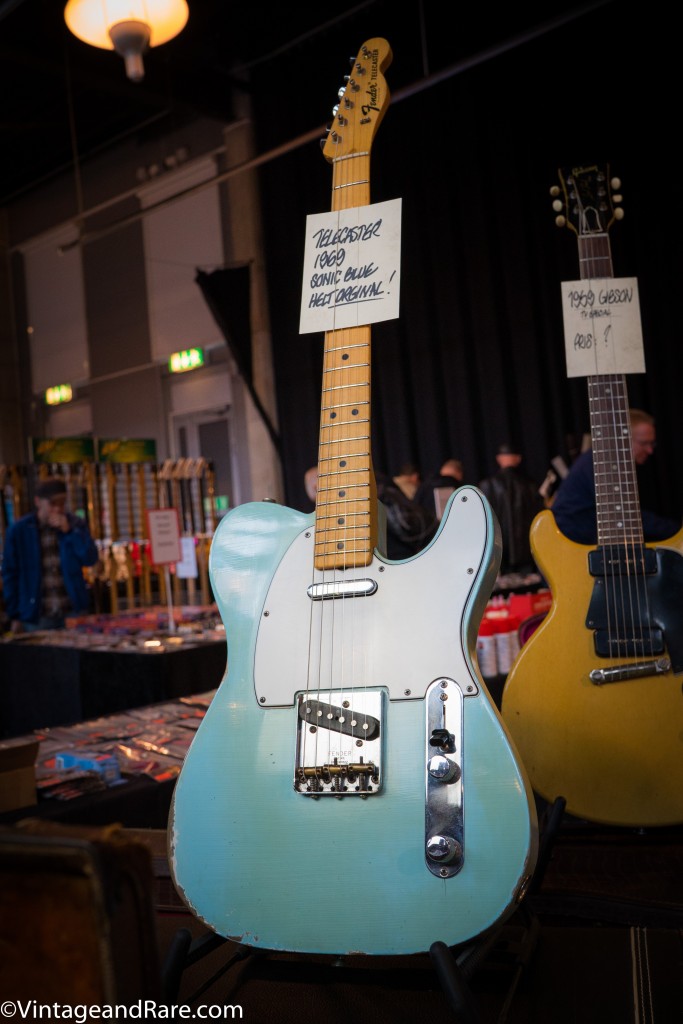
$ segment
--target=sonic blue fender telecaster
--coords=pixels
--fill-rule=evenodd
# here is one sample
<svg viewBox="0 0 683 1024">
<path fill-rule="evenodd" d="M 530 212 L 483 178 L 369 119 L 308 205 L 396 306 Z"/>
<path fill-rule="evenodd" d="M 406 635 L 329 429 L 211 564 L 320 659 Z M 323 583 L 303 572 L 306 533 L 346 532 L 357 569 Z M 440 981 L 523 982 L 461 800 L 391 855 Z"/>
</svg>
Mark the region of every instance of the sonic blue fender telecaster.
<svg viewBox="0 0 683 1024">
<path fill-rule="evenodd" d="M 315 516 L 266 503 L 241 505 L 224 517 L 215 535 L 210 556 L 211 580 L 227 633 L 229 668 L 192 745 L 177 784 L 169 829 L 170 859 L 176 886 L 196 915 L 218 933 L 250 946 L 320 953 L 404 954 L 427 950 L 436 939 L 455 945 L 486 930 L 513 908 L 523 891 L 535 859 L 535 818 L 526 781 L 475 664 L 476 633 L 501 555 L 497 527 L 489 507 L 477 489 L 464 486 L 452 496 L 435 539 L 420 555 L 402 562 L 388 561 L 377 549 L 379 519 L 370 454 L 370 329 L 366 326 L 326 333 L 319 452 L 319 487 Z M 383 73 L 392 56 L 384 39 L 371 39 L 358 54 L 323 152 L 334 167 L 333 209 L 355 208 L 369 203 L 369 157 L 372 140 L 389 101 Z"/>
</svg>

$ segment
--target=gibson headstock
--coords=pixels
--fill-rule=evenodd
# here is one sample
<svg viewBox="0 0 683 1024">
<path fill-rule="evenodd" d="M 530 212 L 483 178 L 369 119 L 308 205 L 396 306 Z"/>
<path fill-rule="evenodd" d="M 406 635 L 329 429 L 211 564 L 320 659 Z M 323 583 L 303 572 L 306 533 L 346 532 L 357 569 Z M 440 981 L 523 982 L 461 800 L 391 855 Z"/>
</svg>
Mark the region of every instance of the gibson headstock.
<svg viewBox="0 0 683 1024">
<path fill-rule="evenodd" d="M 597 165 L 558 170 L 560 185 L 551 186 L 550 193 L 553 198 L 552 207 L 556 214 L 555 222 L 558 227 L 567 227 L 581 237 L 594 234 L 603 234 L 608 232 L 613 222 L 623 218 L 624 212 L 620 205 L 623 200 L 619 191 L 622 182 L 616 177 L 609 178 L 609 166 L 602 168 Z"/>
<path fill-rule="evenodd" d="M 329 162 L 360 152 L 369 152 L 376 132 L 389 104 L 390 94 L 382 72 L 390 65 L 393 56 L 388 42 L 382 38 L 372 38 L 362 45 L 356 58 L 351 61 L 351 73 L 345 76 L 345 85 L 338 90 L 339 101 L 333 108 L 334 119 L 323 145 L 323 153 Z"/>
</svg>

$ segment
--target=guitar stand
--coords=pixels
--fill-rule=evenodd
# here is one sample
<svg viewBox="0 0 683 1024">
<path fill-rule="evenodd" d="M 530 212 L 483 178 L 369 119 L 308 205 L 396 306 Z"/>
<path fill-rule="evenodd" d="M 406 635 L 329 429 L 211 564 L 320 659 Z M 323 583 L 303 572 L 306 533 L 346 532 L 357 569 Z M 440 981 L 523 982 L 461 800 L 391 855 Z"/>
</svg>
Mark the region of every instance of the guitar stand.
<svg viewBox="0 0 683 1024">
<path fill-rule="evenodd" d="M 468 981 L 477 969 L 489 958 L 501 957 L 507 967 L 512 962 L 514 974 L 498 1018 L 498 1024 L 504 1024 L 520 979 L 535 950 L 540 926 L 537 917 L 525 901 L 516 912 L 520 919 L 521 937 L 515 939 L 505 925 L 497 925 L 483 936 L 468 944 L 453 950 L 441 941 L 434 941 L 429 950 L 430 959 L 444 994 L 458 1024 L 484 1024 Z M 194 941 L 188 929 L 179 929 L 171 943 L 162 968 L 162 991 L 165 1005 L 176 1004 L 183 972 L 223 945 L 227 940 L 210 931 Z M 536 867 L 527 891 L 532 894 L 540 887 L 565 806 L 564 798 L 558 798 L 550 809 L 540 842 Z M 238 963 L 268 953 L 241 946 L 186 1002 L 193 1003 L 221 977 Z"/>
<path fill-rule="evenodd" d="M 176 1004 L 184 971 L 223 945 L 227 940 L 213 932 L 208 932 L 193 942 L 191 932 L 187 929 L 179 929 L 172 941 L 162 966 L 162 998 L 164 1005 L 171 1006 Z M 256 954 L 255 950 L 243 947 L 231 957 L 195 992 L 187 999 L 188 1003 L 194 1002 L 235 964 Z"/>
<path fill-rule="evenodd" d="M 517 941 L 504 937 L 505 926 L 499 925 L 454 955 L 444 942 L 433 942 L 429 952 L 442 988 L 450 1006 L 461 1024 L 481 1024 L 481 1018 L 473 995 L 468 986 L 468 981 L 478 966 L 489 956 L 502 954 L 506 960 L 513 959 L 514 975 L 498 1018 L 498 1024 L 504 1024 L 524 969 L 528 964 L 536 947 L 540 926 L 538 919 L 525 901 L 518 910 L 523 933 Z M 558 797 L 549 809 L 539 843 L 539 851 L 535 869 L 527 890 L 528 896 L 540 888 L 560 826 L 566 803 L 564 798 Z"/>
</svg>

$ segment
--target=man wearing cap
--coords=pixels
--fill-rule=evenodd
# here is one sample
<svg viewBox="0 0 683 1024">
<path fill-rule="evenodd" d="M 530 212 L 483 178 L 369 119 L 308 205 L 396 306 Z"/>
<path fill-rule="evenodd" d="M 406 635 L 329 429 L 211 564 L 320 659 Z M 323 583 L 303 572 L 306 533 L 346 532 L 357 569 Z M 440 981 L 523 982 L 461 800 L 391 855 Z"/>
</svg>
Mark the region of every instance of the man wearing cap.
<svg viewBox="0 0 683 1024">
<path fill-rule="evenodd" d="M 7 532 L 2 569 L 4 604 L 13 632 L 18 633 L 30 630 L 63 628 L 67 611 L 79 612 L 89 609 L 89 599 L 82 572 L 83 567 L 92 565 L 98 560 L 98 553 L 85 521 L 66 511 L 66 486 L 59 477 L 49 477 L 39 482 L 35 492 L 35 511 L 23 516 Z"/>
</svg>

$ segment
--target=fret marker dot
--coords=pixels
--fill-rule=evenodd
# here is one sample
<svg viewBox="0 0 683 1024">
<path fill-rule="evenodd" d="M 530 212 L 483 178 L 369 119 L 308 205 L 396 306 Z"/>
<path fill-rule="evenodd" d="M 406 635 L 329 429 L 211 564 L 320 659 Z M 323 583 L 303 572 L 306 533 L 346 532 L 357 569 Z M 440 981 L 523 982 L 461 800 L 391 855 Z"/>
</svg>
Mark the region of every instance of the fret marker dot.
<svg viewBox="0 0 683 1024">
<path fill-rule="evenodd" d="M 355 416 L 358 415 L 358 409 L 353 409 L 351 414 Z"/>
<path fill-rule="evenodd" d="M 342 360 L 348 360 L 349 356 L 348 353 L 344 353 L 342 356 Z"/>
<path fill-rule="evenodd" d="M 339 517 L 337 521 L 339 525 L 343 525 L 345 521 L 343 517 Z"/>
<path fill-rule="evenodd" d="M 339 464 L 341 468 L 342 467 L 345 467 L 347 464 L 346 460 L 340 460 Z"/>
<path fill-rule="evenodd" d="M 344 543 L 342 542 L 338 542 L 337 545 L 337 549 L 339 550 L 343 549 L 344 545 Z"/>
<path fill-rule="evenodd" d="M 332 412 L 330 415 L 330 419 L 335 419 L 337 415 L 336 412 Z"/>
<path fill-rule="evenodd" d="M 343 490 L 338 491 L 339 497 L 345 497 L 347 491 Z"/>
</svg>

